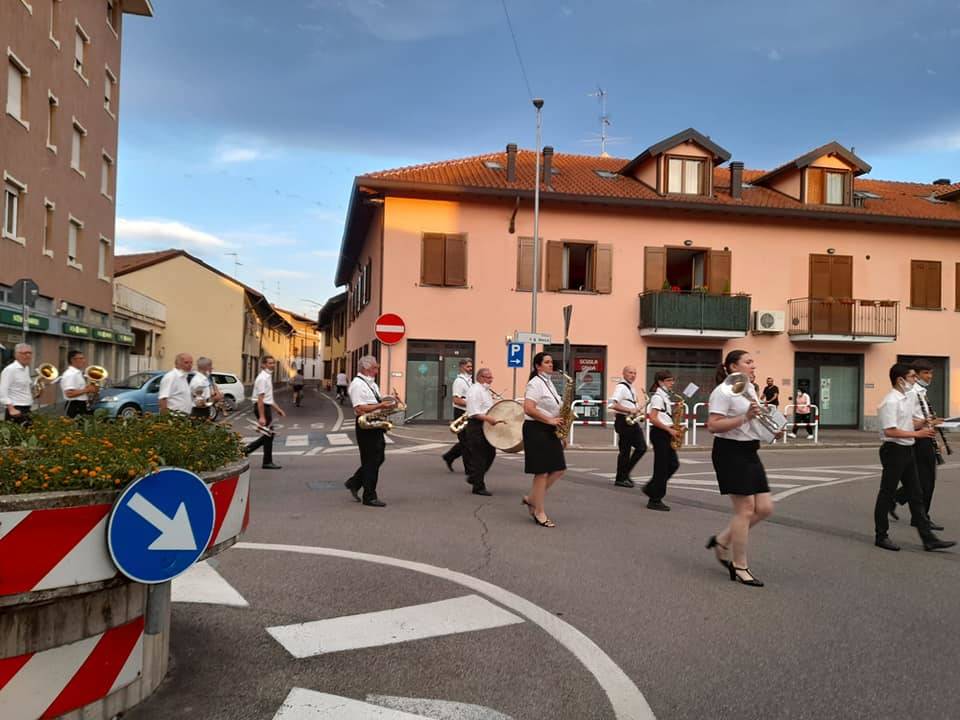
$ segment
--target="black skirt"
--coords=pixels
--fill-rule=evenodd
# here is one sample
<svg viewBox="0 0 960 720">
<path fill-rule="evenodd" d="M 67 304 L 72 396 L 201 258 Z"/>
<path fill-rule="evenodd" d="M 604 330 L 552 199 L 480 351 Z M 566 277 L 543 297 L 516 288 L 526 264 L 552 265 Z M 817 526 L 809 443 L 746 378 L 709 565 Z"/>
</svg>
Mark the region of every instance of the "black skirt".
<svg viewBox="0 0 960 720">
<path fill-rule="evenodd" d="M 522 427 L 525 459 L 525 472 L 531 474 L 542 474 L 565 470 L 566 468 L 563 446 L 561 440 L 556 436 L 555 427 L 537 421 L 525 420 Z"/>
<path fill-rule="evenodd" d="M 770 492 L 765 471 L 758 455 L 759 441 L 738 441 L 714 436 L 712 460 L 717 477 L 720 493 L 746 496 Z"/>
</svg>

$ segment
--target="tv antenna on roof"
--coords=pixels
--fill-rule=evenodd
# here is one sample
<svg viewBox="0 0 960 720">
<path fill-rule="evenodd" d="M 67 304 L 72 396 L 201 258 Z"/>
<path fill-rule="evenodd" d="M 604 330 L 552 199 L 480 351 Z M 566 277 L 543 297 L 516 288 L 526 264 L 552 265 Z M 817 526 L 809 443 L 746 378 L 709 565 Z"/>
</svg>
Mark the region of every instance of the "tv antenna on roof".
<svg viewBox="0 0 960 720">
<path fill-rule="evenodd" d="M 238 274 L 238 267 L 242 266 L 243 264 L 239 262 L 239 253 L 235 252 L 224 253 L 227 256 L 232 256 L 234 265 L 234 278 L 236 278 Z"/>
<path fill-rule="evenodd" d="M 599 137 L 593 137 L 583 142 L 596 142 L 598 139 L 600 143 L 600 157 L 610 157 L 606 149 L 607 143 L 628 139 L 626 138 L 616 138 L 610 137 L 606 132 L 611 125 L 611 121 L 607 111 L 606 103 L 608 93 L 598 85 L 596 91 L 588 94 L 588 97 L 597 97 L 600 105 L 600 132 Z"/>
</svg>

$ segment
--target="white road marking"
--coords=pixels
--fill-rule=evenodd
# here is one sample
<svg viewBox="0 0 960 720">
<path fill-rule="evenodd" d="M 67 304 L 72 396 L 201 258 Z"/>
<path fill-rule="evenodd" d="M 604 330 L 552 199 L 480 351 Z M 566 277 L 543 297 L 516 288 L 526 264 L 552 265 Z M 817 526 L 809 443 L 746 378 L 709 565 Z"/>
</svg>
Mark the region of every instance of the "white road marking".
<svg viewBox="0 0 960 720">
<path fill-rule="evenodd" d="M 608 479 L 611 479 L 616 478 L 616 473 L 594 473 L 594 475 Z"/>
<path fill-rule="evenodd" d="M 502 609 L 476 594 L 463 597 L 384 611 L 332 618 L 285 626 L 268 627 L 267 631 L 293 656 L 300 659 L 340 651 L 382 646 L 435 637 L 476 631 L 523 623 L 523 619 Z"/>
<path fill-rule="evenodd" d="M 402 697 L 367 694 L 366 701 L 379 706 L 401 711 L 422 714 L 434 720 L 512 720 L 511 717 L 487 707 L 479 705 L 424 698 L 406 698 Z"/>
<path fill-rule="evenodd" d="M 384 438 L 385 444 L 395 444 L 395 442 L 390 436 L 385 434 Z"/>
<path fill-rule="evenodd" d="M 359 447 L 350 445 L 352 446 L 329 447 L 323 450 L 323 454 L 327 454 L 349 452 L 359 453 Z"/>
<path fill-rule="evenodd" d="M 772 500 L 778 501 L 799 493 L 812 489 L 844 484 L 865 479 L 875 478 L 875 473 L 871 473 L 856 477 L 845 478 L 821 484 L 800 486 L 778 493 L 772 496 Z"/>
<path fill-rule="evenodd" d="M 674 477 L 669 480 L 669 486 L 681 485 L 704 486 L 718 488 L 716 480 L 687 479 Z M 768 483 L 770 487 L 787 488 L 797 487 L 797 484 Z"/>
<path fill-rule="evenodd" d="M 299 429 L 300 427 L 301 426 L 297 423 L 296 423 L 292 425 L 291 429 Z"/>
<path fill-rule="evenodd" d="M 423 716 L 389 709 L 348 698 L 301 688 L 293 688 L 272 720 L 428 720 Z"/>
<path fill-rule="evenodd" d="M 318 446 L 313 448 L 305 453 L 306 456 L 314 456 L 324 451 L 326 449 L 322 446 Z"/>
<path fill-rule="evenodd" d="M 287 435 L 285 445 L 288 447 L 305 447 L 309 445 L 309 435 Z"/>
<path fill-rule="evenodd" d="M 777 472 L 773 472 L 767 471 L 767 478 L 786 480 L 801 480 L 820 483 L 834 480 L 837 478 L 806 475 L 802 474 L 785 474 Z"/>
<path fill-rule="evenodd" d="M 276 456 L 299 456 L 304 454 L 304 451 L 300 450 L 301 451 L 274 451 L 272 454 Z M 257 450 L 248 456 L 258 456 L 263 454 L 263 450 Z"/>
<path fill-rule="evenodd" d="M 626 673 L 587 636 L 565 621 L 546 610 L 519 596 L 493 584 L 465 574 L 427 564 L 403 560 L 386 556 L 355 552 L 330 548 L 240 542 L 233 547 L 240 549 L 288 552 L 356 560 L 397 567 L 443 579 L 459 584 L 488 597 L 533 622 L 571 652 L 595 678 L 608 697 L 615 720 L 655 720 L 655 716 L 643 695 Z"/>
<path fill-rule="evenodd" d="M 695 460 L 688 458 L 682 457 L 678 459 L 680 464 L 706 464 L 712 461 L 706 460 Z"/>
<path fill-rule="evenodd" d="M 242 441 L 246 444 L 248 444 L 252 442 L 261 436 L 259 435 L 255 436 L 248 436 L 242 437 Z"/>
<path fill-rule="evenodd" d="M 567 466 L 567 470 L 571 471 L 584 472 L 594 472 L 599 468 L 589 468 L 573 467 Z"/>
<path fill-rule="evenodd" d="M 424 451 L 432 450 L 449 446 L 448 441 L 443 443 L 429 443 L 421 445 L 416 445 L 405 447 L 401 449 L 393 449 L 387 453 L 393 455 L 398 454 L 407 454 Z"/>
<path fill-rule="evenodd" d="M 325 427 L 325 423 L 320 422 L 318 423 L 311 423 L 311 429 L 324 429 Z"/>
<path fill-rule="evenodd" d="M 173 602 L 182 602 L 225 605 L 239 607 L 249 607 L 248 603 L 206 560 L 195 564 L 184 573 L 172 581 L 171 598 Z"/>
<path fill-rule="evenodd" d="M 354 443 L 346 433 L 328 433 L 326 436 L 329 444 L 333 446 L 342 445 L 351 445 Z"/>
</svg>

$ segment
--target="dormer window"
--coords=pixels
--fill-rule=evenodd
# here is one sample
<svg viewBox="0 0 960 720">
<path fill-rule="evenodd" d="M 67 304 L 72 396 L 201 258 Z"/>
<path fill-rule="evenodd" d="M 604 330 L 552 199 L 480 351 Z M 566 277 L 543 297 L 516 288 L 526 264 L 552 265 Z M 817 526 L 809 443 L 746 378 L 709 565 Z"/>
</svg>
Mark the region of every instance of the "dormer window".
<svg viewBox="0 0 960 720">
<path fill-rule="evenodd" d="M 822 205 L 863 207 L 854 201 L 854 178 L 870 172 L 871 167 L 850 150 L 835 142 L 831 142 L 770 171 L 752 179 L 753 186 L 766 187 L 807 205 Z"/>
<path fill-rule="evenodd" d="M 704 195 L 704 182 L 706 162 L 702 159 L 674 157 L 667 156 L 667 193 L 673 194 Z"/>
<path fill-rule="evenodd" d="M 847 205 L 845 188 L 849 182 L 850 172 L 834 171 L 821 168 L 812 167 L 807 169 L 807 202 L 814 204 L 841 205 Z"/>
</svg>

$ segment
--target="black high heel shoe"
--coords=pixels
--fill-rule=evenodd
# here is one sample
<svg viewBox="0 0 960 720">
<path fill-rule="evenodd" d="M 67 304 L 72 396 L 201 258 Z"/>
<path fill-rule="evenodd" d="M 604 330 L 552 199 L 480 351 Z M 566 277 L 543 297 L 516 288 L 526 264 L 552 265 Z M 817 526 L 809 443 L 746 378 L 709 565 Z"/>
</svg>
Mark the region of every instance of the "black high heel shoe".
<svg viewBox="0 0 960 720">
<path fill-rule="evenodd" d="M 736 566 L 731 562 L 729 566 L 730 579 L 745 585 L 753 587 L 764 587 L 764 583 L 752 575 L 748 567 L 740 568 Z M 747 573 L 750 579 L 746 580 L 737 574 L 738 571 Z"/>
<path fill-rule="evenodd" d="M 523 496 L 521 500 L 522 504 L 527 507 L 530 515 L 532 517 L 535 519 L 535 513 L 534 506 L 528 501 L 526 496 Z"/>
<path fill-rule="evenodd" d="M 719 543 L 717 540 L 716 535 L 711 535 L 706 544 L 706 549 L 720 548 L 724 550 L 728 550 L 728 547 Z M 716 558 L 719 563 L 730 571 L 732 564 L 731 560 L 726 560 L 722 558 L 714 551 Z"/>
</svg>

